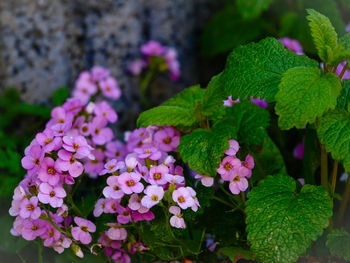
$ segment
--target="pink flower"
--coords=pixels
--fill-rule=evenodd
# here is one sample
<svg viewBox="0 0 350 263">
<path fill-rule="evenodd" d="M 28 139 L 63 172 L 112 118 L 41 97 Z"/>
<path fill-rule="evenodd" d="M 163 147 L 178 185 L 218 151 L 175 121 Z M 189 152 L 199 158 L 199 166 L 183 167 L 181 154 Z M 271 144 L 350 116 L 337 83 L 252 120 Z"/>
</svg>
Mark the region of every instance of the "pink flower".
<svg viewBox="0 0 350 263">
<path fill-rule="evenodd" d="M 120 161 L 119 162 L 115 159 L 112 159 L 106 163 L 104 167 L 105 169 L 100 172 L 99 175 L 103 175 L 107 173 L 112 173 L 125 167 L 124 162 Z"/>
<path fill-rule="evenodd" d="M 295 148 L 294 149 L 293 153 L 294 157 L 300 160 L 304 159 L 303 158 L 304 152 L 304 138 L 303 141 L 301 143 L 297 144 Z"/>
<path fill-rule="evenodd" d="M 94 82 L 98 82 L 105 79 L 105 78 L 109 77 L 111 71 L 101 66 L 94 66 L 91 70 L 91 77 Z"/>
<path fill-rule="evenodd" d="M 144 221 L 142 220 L 150 221 L 154 219 L 155 218 L 154 214 L 150 211 L 148 210 L 147 212 L 141 213 L 138 211 L 132 211 L 132 217 L 135 223 L 139 221 Z"/>
<path fill-rule="evenodd" d="M 248 154 L 245 159 L 245 160 L 242 164 L 242 165 L 250 170 L 252 170 L 254 167 L 254 158 L 250 155 Z"/>
<path fill-rule="evenodd" d="M 94 208 L 93 215 L 96 217 L 98 217 L 104 212 L 105 208 L 105 203 L 106 199 L 102 198 L 100 198 L 96 203 Z"/>
<path fill-rule="evenodd" d="M 111 78 L 113 77 L 108 77 L 107 79 L 100 82 L 100 87 L 103 94 L 105 96 L 112 99 L 118 99 L 121 95 L 121 91 L 116 80 L 117 79 Z"/>
<path fill-rule="evenodd" d="M 116 213 L 121 210 L 120 199 L 107 199 L 105 202 L 105 207 L 104 212 L 107 213 L 112 213 L 112 214 Z"/>
<path fill-rule="evenodd" d="M 61 233 L 57 230 L 50 224 L 47 224 L 47 228 L 45 233 L 44 234 L 40 236 L 43 240 L 44 238 L 44 246 L 48 247 L 51 246 L 57 242 L 61 236 Z"/>
<path fill-rule="evenodd" d="M 175 184 L 180 184 L 184 183 L 185 178 L 182 176 L 169 174 L 165 174 L 165 179 L 168 183 Z"/>
<path fill-rule="evenodd" d="M 69 136 L 64 136 L 63 139 L 63 148 L 68 151 L 76 154 L 73 156 L 80 159 L 90 155 L 90 150 L 91 148 L 88 144 L 86 140 L 83 136 L 78 135 L 78 136 L 71 137 Z"/>
<path fill-rule="evenodd" d="M 288 49 L 299 55 L 304 55 L 302 47 L 298 41 L 296 40 L 285 37 L 278 40 L 280 42 Z"/>
<path fill-rule="evenodd" d="M 337 66 L 336 71 L 335 73 L 339 76 L 341 73 L 344 67 L 347 62 L 345 61 L 342 62 Z M 350 70 L 346 69 L 344 75 L 343 74 L 342 79 L 350 79 Z"/>
<path fill-rule="evenodd" d="M 95 178 L 96 178 L 99 173 L 104 169 L 104 164 L 103 162 L 105 157 L 103 152 L 99 149 L 94 149 L 96 150 L 91 151 L 91 155 L 95 158 L 89 159 L 87 157 L 86 161 L 84 165 L 85 169 L 85 173 L 89 174 L 90 177 Z"/>
<path fill-rule="evenodd" d="M 141 59 L 137 59 L 135 60 L 130 64 L 128 68 L 129 72 L 130 72 L 134 75 L 139 75 L 141 72 L 147 65 L 145 61 Z"/>
<path fill-rule="evenodd" d="M 239 98 L 233 101 L 232 98 L 232 96 L 229 96 L 227 100 L 224 100 L 224 104 L 222 105 L 229 107 L 231 107 L 236 104 L 240 102 Z"/>
<path fill-rule="evenodd" d="M 127 230 L 126 232 L 125 228 L 116 228 L 112 227 L 107 230 L 106 235 L 107 235 L 109 239 L 114 240 L 119 240 L 121 241 L 126 239 L 127 235 Z M 116 223 L 115 225 L 117 225 Z"/>
<path fill-rule="evenodd" d="M 149 56 L 162 56 L 166 49 L 158 42 L 153 40 L 150 40 L 145 44 L 141 46 L 141 51 L 144 55 Z"/>
<path fill-rule="evenodd" d="M 116 158 L 117 160 L 121 160 L 124 158 L 125 146 L 122 142 L 118 141 L 111 141 L 113 142 L 108 142 L 106 146 L 106 150 L 105 153 L 107 157 L 112 158 Z"/>
<path fill-rule="evenodd" d="M 33 240 L 37 237 L 45 233 L 46 229 L 47 222 L 43 220 L 40 219 L 32 220 L 27 219 L 22 221 L 23 226 L 22 233 L 22 237 L 27 240 L 29 241 Z"/>
<path fill-rule="evenodd" d="M 44 156 L 45 152 L 42 149 L 40 145 L 34 145 L 30 147 L 29 152 L 26 156 L 22 158 L 21 162 L 24 169 L 25 168 L 27 170 L 30 175 L 34 174 L 39 170 L 40 166 L 41 163 L 44 158 Z"/>
<path fill-rule="evenodd" d="M 73 227 L 71 231 L 72 235 L 75 240 L 79 241 L 84 244 L 89 244 L 92 240 L 92 238 L 89 232 L 94 232 L 96 231 L 96 227 L 91 221 L 84 219 L 80 217 L 74 217 L 74 222 L 79 226 L 77 227 Z"/>
<path fill-rule="evenodd" d="M 58 162 L 55 162 L 52 158 L 48 157 L 45 157 L 42 162 L 40 169 L 38 173 L 38 177 L 42 182 L 46 182 L 53 186 L 57 185 L 60 179 L 61 175 L 61 170 L 59 166 L 58 167 Z"/>
<path fill-rule="evenodd" d="M 265 101 L 265 97 L 264 99 L 260 99 L 260 97 L 259 97 L 255 99 L 253 98 L 255 97 L 251 97 L 250 100 L 255 104 L 262 108 L 266 108 L 268 107 L 268 103 Z"/>
<path fill-rule="evenodd" d="M 167 181 L 165 175 L 168 174 L 169 170 L 170 169 L 166 166 L 162 164 L 158 166 L 152 166 L 150 169 L 149 178 L 148 180 L 150 184 L 154 184 L 163 185 L 167 183 Z"/>
<path fill-rule="evenodd" d="M 195 212 L 199 209 L 197 208 L 201 206 L 200 205 L 199 202 L 196 196 L 196 193 L 193 188 L 189 187 L 186 187 L 186 188 L 190 193 L 190 194 L 194 201 L 194 203 L 191 207 L 191 209 Z"/>
<path fill-rule="evenodd" d="M 175 49 L 173 48 L 168 48 L 164 56 L 169 70 L 170 72 L 170 79 L 174 81 L 178 80 L 181 74 L 180 65 L 179 61 L 177 59 L 177 53 Z"/>
<path fill-rule="evenodd" d="M 133 150 L 138 154 L 138 157 L 144 159 L 148 158 L 155 161 L 160 159 L 161 157 L 161 153 L 157 148 L 153 147 L 145 147 L 141 148 L 137 148 Z"/>
<path fill-rule="evenodd" d="M 185 209 L 189 207 L 191 207 L 195 204 L 194 200 L 191 195 L 191 193 L 188 189 L 184 187 L 180 187 L 179 189 L 174 190 L 173 194 L 172 195 L 173 200 L 183 209 Z"/>
<path fill-rule="evenodd" d="M 106 186 L 103 190 L 103 195 L 107 198 L 120 199 L 123 197 L 124 193 L 120 186 L 118 182 L 118 176 L 110 176 L 107 178 L 107 182 L 108 186 Z"/>
<path fill-rule="evenodd" d="M 51 114 L 52 119 L 47 123 L 47 127 L 50 127 L 56 124 L 71 124 L 73 120 L 74 116 L 72 113 L 68 112 L 62 107 L 56 107 L 52 109 Z"/>
<path fill-rule="evenodd" d="M 75 99 L 79 99 L 83 104 L 85 104 L 89 101 L 90 97 L 96 93 L 97 92 L 97 88 L 89 72 L 85 71 L 81 73 L 80 73 L 79 77 L 76 82 L 75 84 L 75 88 L 73 91 L 73 96 Z"/>
<path fill-rule="evenodd" d="M 54 187 L 46 183 L 42 183 L 39 187 L 39 191 L 38 196 L 39 201 L 45 204 L 49 204 L 54 208 L 61 207 L 63 203 L 63 198 L 66 197 L 66 193 L 62 186 L 56 186 Z"/>
<path fill-rule="evenodd" d="M 238 171 L 234 173 L 230 182 L 229 187 L 230 191 L 234 194 L 239 194 L 241 190 L 242 191 L 245 191 L 248 187 L 248 182 L 246 178 L 242 175 L 240 173 L 241 168 L 240 168 L 235 171 Z"/>
<path fill-rule="evenodd" d="M 170 222 L 171 226 L 175 227 L 176 228 L 186 228 L 186 225 L 183 218 L 182 219 L 181 209 L 179 207 L 175 206 L 171 206 L 169 209 L 169 212 L 174 215 L 170 218 Z"/>
<path fill-rule="evenodd" d="M 229 150 L 228 148 L 225 152 L 225 154 L 231 156 L 235 156 L 238 151 L 240 147 L 238 142 L 235 140 L 231 139 L 230 141 L 229 139 Z"/>
<path fill-rule="evenodd" d="M 164 195 L 164 191 L 162 187 L 155 185 L 148 185 L 144 192 L 146 195 L 142 198 L 141 203 L 144 206 L 148 208 L 150 208 L 159 203 L 162 199 Z"/>
<path fill-rule="evenodd" d="M 62 142 L 60 137 L 55 137 L 54 133 L 56 133 L 53 130 L 48 128 L 49 129 L 45 129 L 42 133 L 38 133 L 36 136 L 36 140 L 40 146 L 41 145 L 43 147 L 43 151 L 46 153 L 59 149 L 61 146 Z"/>
<path fill-rule="evenodd" d="M 30 218 L 34 220 L 39 218 L 41 214 L 41 210 L 38 206 L 38 199 L 36 196 L 32 196 L 29 200 L 27 199 L 23 199 L 20 206 L 20 210 L 19 214 L 22 218 L 27 219 L 25 218 Z"/>
<path fill-rule="evenodd" d="M 125 207 L 120 206 L 120 211 L 119 209 L 117 219 L 118 223 L 122 224 L 126 224 L 130 222 L 131 222 L 131 214 L 132 210 L 128 207 L 124 208 Z"/>
<path fill-rule="evenodd" d="M 218 167 L 217 171 L 221 176 L 223 180 L 228 181 L 229 181 L 230 177 L 230 175 L 234 169 L 241 167 L 241 162 L 238 158 L 231 156 L 226 156 L 221 163 L 219 169 Z"/>
<path fill-rule="evenodd" d="M 141 178 L 141 176 L 137 173 L 133 172 L 129 173 L 128 172 L 124 172 L 118 177 L 118 181 L 121 187 L 121 188 L 125 194 L 139 193 L 143 191 L 144 187 L 142 183 L 139 182 Z"/>
<path fill-rule="evenodd" d="M 76 115 L 81 109 L 83 105 L 79 99 L 69 98 L 67 100 L 62 106 L 66 111 L 72 113 L 74 115 Z"/>
<path fill-rule="evenodd" d="M 176 133 L 174 128 L 170 127 L 165 127 L 164 129 L 157 131 L 154 135 L 154 140 L 158 148 L 162 151 L 168 152 L 176 150 L 176 149 L 179 144 L 180 136 Z"/>
<path fill-rule="evenodd" d="M 90 128 L 92 137 L 93 144 L 94 143 L 98 145 L 103 145 L 108 142 L 112 140 L 114 136 L 112 131 L 110 128 L 106 127 L 107 123 L 106 119 L 102 117 L 95 117 L 90 124 Z"/>
<path fill-rule="evenodd" d="M 55 251 L 60 254 L 63 253 L 63 252 L 65 248 L 69 248 L 71 246 L 72 240 L 62 235 L 53 246 L 52 246 Z"/>
<path fill-rule="evenodd" d="M 213 185 L 214 183 L 214 178 L 212 177 L 207 176 L 203 175 L 196 174 L 194 178 L 199 179 L 200 179 L 202 184 L 207 187 L 209 187 Z"/>
<path fill-rule="evenodd" d="M 68 171 L 71 176 L 75 178 L 81 175 L 84 169 L 83 165 L 75 158 L 74 158 L 72 153 L 66 150 L 62 149 L 58 151 L 58 157 L 59 157 L 56 162 L 58 167 L 61 171 Z"/>
<path fill-rule="evenodd" d="M 118 117 L 116 113 L 113 109 L 106 101 L 103 101 L 101 102 L 95 106 L 94 111 L 94 112 L 97 117 L 101 117 L 106 119 L 107 120 L 111 123 L 112 123 L 116 122 Z"/>
</svg>

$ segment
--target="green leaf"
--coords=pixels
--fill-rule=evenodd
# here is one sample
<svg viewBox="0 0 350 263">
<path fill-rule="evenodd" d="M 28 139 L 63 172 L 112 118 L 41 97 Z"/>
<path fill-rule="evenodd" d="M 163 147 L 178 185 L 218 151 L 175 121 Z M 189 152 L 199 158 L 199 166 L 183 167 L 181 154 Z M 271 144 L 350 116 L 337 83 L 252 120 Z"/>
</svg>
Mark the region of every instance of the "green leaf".
<svg viewBox="0 0 350 263">
<path fill-rule="evenodd" d="M 348 107 L 350 96 L 350 80 L 348 79 L 343 79 L 342 82 L 342 87 L 341 93 L 337 100 L 337 108 L 344 109 L 348 109 Z"/>
<path fill-rule="evenodd" d="M 328 234 L 327 238 L 326 245 L 329 249 L 332 255 L 344 259 L 348 261 L 350 261 L 350 235 L 347 231 L 343 230 L 334 229 Z"/>
<path fill-rule="evenodd" d="M 219 82 L 221 74 L 220 74 L 213 77 L 212 78 L 204 92 L 202 104 L 202 114 L 206 115 L 207 116 L 212 116 L 212 115 L 217 113 L 219 107 L 223 105 L 223 101 L 228 98 L 227 97 L 225 98 L 223 89 L 221 87 Z"/>
<path fill-rule="evenodd" d="M 253 43 L 236 48 L 229 56 L 224 70 L 220 78 L 220 87 L 224 90 L 226 96 L 232 95 L 233 99 L 240 98 L 242 99 L 251 96 L 255 97 L 266 98 L 266 102 L 272 102 L 278 90 L 278 85 L 280 81 L 282 74 L 289 69 L 300 66 L 318 66 L 318 62 L 307 57 L 298 55 L 289 50 L 285 49 L 280 42 L 273 38 L 267 38 L 257 43 Z"/>
<path fill-rule="evenodd" d="M 165 102 L 161 105 L 141 113 L 137 121 L 137 127 L 142 127 L 140 126 L 146 127 L 150 125 L 163 125 L 184 126 L 188 127 L 192 125 L 196 122 L 196 118 L 195 113 L 198 106 L 198 102 L 200 102 L 202 98 L 204 93 L 204 89 L 201 89 L 199 85 L 197 85 L 186 89 L 176 95 L 172 98 Z"/>
<path fill-rule="evenodd" d="M 241 259 L 243 255 L 243 257 L 244 259 L 251 260 L 253 259 L 253 256 L 251 252 L 250 251 L 243 248 L 237 247 L 224 247 L 219 249 L 218 253 L 220 253 L 230 258 L 231 261 L 235 263 L 239 260 L 236 259 Z"/>
<path fill-rule="evenodd" d="M 262 23 L 258 20 L 243 20 L 237 10 L 233 5 L 227 5 L 226 7 L 219 11 L 213 16 L 205 27 L 200 39 L 200 52 L 203 57 L 211 57 L 231 50 L 239 45 L 248 43 L 256 39 L 260 36 L 262 29 L 261 27 Z"/>
<path fill-rule="evenodd" d="M 264 180 L 248 194 L 248 200 L 246 203 L 246 208 L 247 238 L 251 245 L 251 249 L 256 258 L 264 262 L 274 263 L 275 262 L 295 262 L 300 254 L 305 253 L 306 249 L 310 246 L 312 241 L 316 240 L 322 233 L 329 223 L 329 218 L 332 214 L 332 203 L 328 194 L 322 186 L 304 185 L 299 193 L 296 190 L 296 183 L 294 179 L 286 175 L 269 176 Z"/>
<path fill-rule="evenodd" d="M 327 152 L 331 152 L 333 158 L 339 161 L 343 162 L 343 166 L 348 174 L 350 171 L 350 114 L 344 110 L 339 109 L 337 110 L 329 112 L 319 119 L 318 124 L 317 132 L 322 144 L 325 145 Z"/>
<path fill-rule="evenodd" d="M 59 106 L 63 104 L 69 96 L 70 94 L 69 89 L 66 87 L 61 87 L 63 88 L 56 89 L 53 94 L 52 99 L 53 103 L 55 106 Z"/>
<path fill-rule="evenodd" d="M 335 74 L 331 73 L 324 75 L 320 69 L 316 67 L 298 67 L 287 70 L 283 75 L 281 82 L 279 86 L 279 90 L 275 97 L 277 102 L 275 108 L 276 112 L 279 116 L 279 125 L 281 129 L 289 129 L 294 126 L 300 129 L 304 127 L 308 123 L 313 123 L 317 117 L 321 116 L 329 109 L 334 109 L 341 90 L 341 83 L 339 78 Z"/>
<path fill-rule="evenodd" d="M 333 26 L 328 18 L 320 13 L 312 9 L 308 9 L 307 11 L 309 15 L 307 17 L 309 24 L 314 43 L 318 52 L 318 54 L 322 61 L 328 62 L 331 56 L 333 56 L 332 51 L 336 48 L 338 36 Z"/>
<path fill-rule="evenodd" d="M 273 1 L 274 0 L 237 0 L 237 5 L 239 10 L 244 18 L 249 19 L 257 17 L 264 11 L 267 10 L 270 5 Z"/>
</svg>

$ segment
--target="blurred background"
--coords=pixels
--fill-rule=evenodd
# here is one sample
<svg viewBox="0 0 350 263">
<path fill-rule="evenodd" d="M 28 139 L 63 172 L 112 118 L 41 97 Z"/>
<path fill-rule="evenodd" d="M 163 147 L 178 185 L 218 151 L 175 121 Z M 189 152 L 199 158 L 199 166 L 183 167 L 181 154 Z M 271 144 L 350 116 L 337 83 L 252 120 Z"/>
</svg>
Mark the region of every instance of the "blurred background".
<svg viewBox="0 0 350 263">
<path fill-rule="evenodd" d="M 9 234 L 13 219 L 8 215 L 13 189 L 24 176 L 24 171 L 20 164 L 24 149 L 49 118 L 51 108 L 62 103 L 67 97 L 81 71 L 89 69 L 96 64 L 110 69 L 112 74 L 117 80 L 122 92 L 122 98 L 115 104 L 119 117 L 116 129 L 123 131 L 135 128 L 137 117 L 142 108 L 139 84 L 139 79 L 128 72 L 128 67 L 133 61 L 141 56 L 140 46 L 150 40 L 157 40 L 162 44 L 176 49 L 181 66 L 181 75 L 178 81 L 172 82 L 166 75 L 160 74 L 153 81 L 154 91 L 150 99 L 152 106 L 158 105 L 185 87 L 198 83 L 205 87 L 212 76 L 222 71 L 228 54 L 234 47 L 269 36 L 278 38 L 289 37 L 298 40 L 303 47 L 304 52 L 311 56 L 315 54 L 305 16 L 305 8 L 313 8 L 329 17 L 340 36 L 347 31 L 347 25 L 350 21 L 350 0 L 153 0 L 0 0 L 0 228 L 0 262 L 38 262 L 39 255 L 37 246 Z M 55 262 L 76 262 L 68 255 L 54 257 Z M 53 261 L 54 252 L 44 249 L 44 262 Z M 293 147 L 298 141 L 294 139 L 290 141 Z"/>
</svg>

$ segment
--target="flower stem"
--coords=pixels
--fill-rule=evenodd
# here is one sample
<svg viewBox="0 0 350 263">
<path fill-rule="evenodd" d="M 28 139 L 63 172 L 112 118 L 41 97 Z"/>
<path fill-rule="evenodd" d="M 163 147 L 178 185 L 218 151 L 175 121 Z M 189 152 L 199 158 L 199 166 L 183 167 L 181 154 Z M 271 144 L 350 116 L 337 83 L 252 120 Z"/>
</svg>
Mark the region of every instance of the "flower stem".
<svg viewBox="0 0 350 263">
<path fill-rule="evenodd" d="M 336 160 L 335 159 L 334 163 L 332 175 L 332 196 L 334 195 L 335 191 L 337 177 L 338 165 L 338 161 Z M 333 200 L 333 197 L 332 198 Z"/>
<path fill-rule="evenodd" d="M 321 185 L 324 186 L 327 191 L 328 191 L 328 158 L 327 153 L 324 146 L 322 144 L 321 147 Z"/>
<path fill-rule="evenodd" d="M 340 79 L 342 79 L 342 78 L 345 73 L 348 66 L 348 62 L 347 61 L 343 68 L 339 76 Z"/>
<path fill-rule="evenodd" d="M 340 226 L 343 220 L 344 216 L 347 206 L 350 196 L 350 179 L 348 176 L 347 182 L 342 198 L 341 206 L 340 207 L 338 217 L 338 225 Z"/>
<path fill-rule="evenodd" d="M 245 204 L 245 200 L 246 202 L 245 197 L 245 192 L 243 191 L 240 192 L 241 199 L 243 204 Z"/>
</svg>

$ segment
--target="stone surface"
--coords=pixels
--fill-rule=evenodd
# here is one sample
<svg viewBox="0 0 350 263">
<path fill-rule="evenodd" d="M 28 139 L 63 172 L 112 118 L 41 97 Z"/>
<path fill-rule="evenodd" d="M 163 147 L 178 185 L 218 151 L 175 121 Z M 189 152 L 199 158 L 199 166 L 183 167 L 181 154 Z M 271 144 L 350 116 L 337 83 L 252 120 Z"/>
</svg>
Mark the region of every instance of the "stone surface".
<svg viewBox="0 0 350 263">
<path fill-rule="evenodd" d="M 139 50 L 140 45 L 151 39 L 155 39 L 166 45 L 175 47 L 178 51 L 182 67 L 182 76 L 179 82 L 173 85 L 166 77 L 157 79 L 156 91 L 153 100 L 155 104 L 159 103 L 181 89 L 198 81 L 197 53 L 198 47 L 197 39 L 200 31 L 207 21 L 211 14 L 221 6 L 223 1 L 197 0 L 19 0 L 0 0 L 0 92 L 6 87 L 14 87 L 20 90 L 23 99 L 29 102 L 44 103 L 51 95 L 54 89 L 64 85 L 72 87 L 80 71 L 88 69 L 94 65 L 100 65 L 110 68 L 113 75 L 117 80 L 123 92 L 123 96 L 116 106 L 121 118 L 121 124 L 128 128 L 133 128 L 126 122 L 135 119 L 140 109 L 139 96 L 136 79 L 128 74 L 126 68 L 132 60 L 140 55 Z"/>
</svg>

